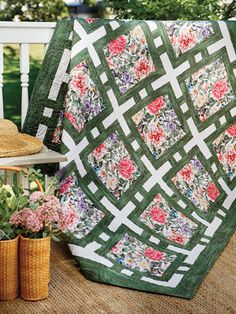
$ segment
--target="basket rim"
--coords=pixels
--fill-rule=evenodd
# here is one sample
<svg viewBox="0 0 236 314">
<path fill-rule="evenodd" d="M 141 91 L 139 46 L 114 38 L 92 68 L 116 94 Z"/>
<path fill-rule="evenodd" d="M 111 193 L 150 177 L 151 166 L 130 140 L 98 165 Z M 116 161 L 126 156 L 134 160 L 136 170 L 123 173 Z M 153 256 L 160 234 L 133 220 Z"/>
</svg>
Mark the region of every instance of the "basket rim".
<svg viewBox="0 0 236 314">
<path fill-rule="evenodd" d="M 8 243 L 6 242 L 10 243 L 11 241 L 11 243 L 19 239 L 20 235 L 18 234 L 15 238 L 6 240 L 0 240 L 0 243 Z"/>
<path fill-rule="evenodd" d="M 0 166 L 0 170 L 8 170 L 12 171 L 17 172 L 23 171 L 26 175 L 28 173 L 27 168 L 20 167 L 14 166 Z M 40 192 L 44 192 L 44 190 L 39 180 L 37 179 L 34 180 L 34 181 L 37 185 L 38 189 Z"/>
</svg>

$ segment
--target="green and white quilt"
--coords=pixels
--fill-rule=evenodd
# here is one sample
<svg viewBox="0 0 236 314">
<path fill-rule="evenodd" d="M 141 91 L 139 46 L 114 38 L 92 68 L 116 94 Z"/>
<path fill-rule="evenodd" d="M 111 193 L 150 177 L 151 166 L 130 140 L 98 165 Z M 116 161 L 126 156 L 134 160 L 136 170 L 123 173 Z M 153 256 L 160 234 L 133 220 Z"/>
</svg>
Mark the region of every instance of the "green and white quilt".
<svg viewBox="0 0 236 314">
<path fill-rule="evenodd" d="M 236 22 L 184 21 L 129 21 L 123 20 L 78 19 L 58 24 L 36 84 L 24 128 L 26 132 L 41 137 L 50 148 L 60 150 L 69 160 L 61 164 L 62 179 L 60 185 L 61 202 L 67 223 L 62 227 L 70 237 L 69 246 L 86 277 L 92 280 L 140 290 L 190 298 L 194 293 L 235 230 L 236 218 Z"/>
</svg>

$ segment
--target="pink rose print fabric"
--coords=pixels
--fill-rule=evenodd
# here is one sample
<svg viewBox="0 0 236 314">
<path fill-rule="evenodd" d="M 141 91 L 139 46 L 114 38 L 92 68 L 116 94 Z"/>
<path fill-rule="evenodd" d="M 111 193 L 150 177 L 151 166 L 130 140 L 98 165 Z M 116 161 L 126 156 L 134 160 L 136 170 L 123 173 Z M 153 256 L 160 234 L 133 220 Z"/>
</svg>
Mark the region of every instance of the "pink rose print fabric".
<svg viewBox="0 0 236 314">
<path fill-rule="evenodd" d="M 85 194 L 78 185 L 76 177 L 74 173 L 66 177 L 60 182 L 59 191 L 60 195 L 61 211 L 61 222 L 59 223 L 59 227 L 63 232 L 68 233 L 73 233 L 74 236 L 79 239 L 84 238 L 102 219 L 105 215 L 102 211 L 96 208 L 93 203 L 89 200 Z"/>
<path fill-rule="evenodd" d="M 89 155 L 88 160 L 92 167 L 94 171 L 99 178 L 105 185 L 110 192 L 118 199 L 119 199 L 122 195 L 140 175 L 141 173 L 137 165 L 132 161 L 130 156 L 124 145 L 116 132 L 110 135 L 106 141 L 102 143 Z"/>
<path fill-rule="evenodd" d="M 234 180 L 232 179 L 236 177 L 236 124 L 234 124 L 223 132 L 213 143 L 213 145 L 217 155 L 217 157 L 223 168 L 230 180 Z"/>
<path fill-rule="evenodd" d="M 153 248 L 148 246 L 140 241 L 134 237 L 130 236 L 126 233 L 121 240 L 117 242 L 115 246 L 113 246 L 111 251 L 106 254 L 110 259 L 114 260 L 130 269 L 139 271 L 144 272 L 150 275 L 161 277 L 167 269 L 172 263 L 175 259 L 177 255 L 172 255 L 162 251 Z"/>
<path fill-rule="evenodd" d="M 208 173 L 204 168 L 199 160 L 196 156 L 186 164 L 172 179 L 173 182 L 181 193 L 185 195 L 200 211 L 208 212 L 210 205 L 215 202 L 220 194 L 218 189 Z"/>
<path fill-rule="evenodd" d="M 65 118 L 69 120 L 74 127 L 78 132 L 82 131 L 86 123 L 91 120 L 101 112 L 105 107 L 105 106 L 98 90 L 93 80 L 92 80 L 90 72 L 86 62 L 84 61 L 74 67 L 70 73 L 70 81 L 68 86 L 68 90 L 65 101 Z"/>
<path fill-rule="evenodd" d="M 118 86 L 121 94 L 124 94 L 132 87 L 142 80 L 148 77 L 152 72 L 156 71 L 156 67 L 153 62 L 152 58 L 149 51 L 148 44 L 141 26 L 137 26 L 126 35 L 122 35 L 113 40 L 103 49 L 106 59 L 107 63 Z"/>
<path fill-rule="evenodd" d="M 159 235 L 165 237 L 165 238 L 178 244 L 184 245 L 187 244 L 193 235 L 194 231 L 198 226 L 197 224 L 192 221 L 182 213 L 178 211 L 174 208 L 168 204 L 168 202 L 160 195 L 162 194 L 157 194 L 154 199 L 148 207 L 143 212 L 140 217 L 141 222 L 145 223 L 148 227 L 155 231 Z"/>
<path fill-rule="evenodd" d="M 221 58 L 208 65 L 202 68 L 195 73 L 189 78 L 185 82 L 188 88 L 193 104 L 197 111 L 199 118 L 203 122 L 215 113 L 226 106 L 227 104 L 235 98 L 228 76 L 227 71 Z"/>
<path fill-rule="evenodd" d="M 180 123 L 168 96 L 166 95 L 164 96 L 160 96 L 150 103 L 140 111 L 136 114 L 132 118 L 137 127 L 140 134 L 145 143 L 146 143 L 152 154 L 156 159 L 162 155 L 168 148 L 175 144 L 178 140 L 182 138 L 185 134 Z"/>
<path fill-rule="evenodd" d="M 203 41 L 211 36 L 214 32 L 211 23 L 207 21 L 196 21 L 192 22 L 186 21 L 165 21 L 163 22 L 166 31 L 175 53 L 176 57 L 180 56 Z"/>
</svg>

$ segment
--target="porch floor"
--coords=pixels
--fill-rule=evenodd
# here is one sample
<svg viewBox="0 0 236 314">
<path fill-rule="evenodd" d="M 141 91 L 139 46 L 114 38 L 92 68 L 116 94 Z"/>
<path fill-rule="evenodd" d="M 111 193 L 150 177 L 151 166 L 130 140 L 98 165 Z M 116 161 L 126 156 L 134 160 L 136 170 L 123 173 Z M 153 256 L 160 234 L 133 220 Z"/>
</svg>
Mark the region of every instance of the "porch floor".
<svg viewBox="0 0 236 314">
<path fill-rule="evenodd" d="M 53 243 L 52 254 L 50 293 L 48 299 L 36 302 L 25 301 L 20 298 L 13 301 L 4 302 L 0 302 L 0 313 L 9 314 L 36 314 L 42 314 L 52 313 L 56 314 L 99 313 L 138 313 L 183 314 L 187 313 L 196 314 L 205 314 L 235 313 L 236 295 L 236 233 L 235 233 L 225 250 L 218 259 L 200 287 L 192 300 L 187 300 L 155 294 L 140 292 L 127 289 L 92 282 L 86 279 L 81 275 L 77 266 L 66 245 L 62 243 Z"/>
</svg>

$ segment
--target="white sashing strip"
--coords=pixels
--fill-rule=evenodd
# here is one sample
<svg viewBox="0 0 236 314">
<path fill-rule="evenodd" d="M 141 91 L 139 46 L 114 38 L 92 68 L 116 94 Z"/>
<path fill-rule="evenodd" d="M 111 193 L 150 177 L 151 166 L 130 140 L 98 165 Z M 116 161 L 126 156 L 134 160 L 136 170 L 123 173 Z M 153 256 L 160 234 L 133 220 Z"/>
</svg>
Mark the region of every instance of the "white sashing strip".
<svg viewBox="0 0 236 314">
<path fill-rule="evenodd" d="M 184 275 L 182 274 L 173 274 L 173 275 L 169 281 L 165 281 L 155 280 L 151 278 L 147 277 L 142 277 L 141 280 L 147 282 L 160 286 L 162 286 L 170 288 L 175 288 L 181 281 Z"/>
<path fill-rule="evenodd" d="M 149 239 L 149 241 L 154 242 L 152 243 L 159 244 L 160 242 L 160 240 L 153 236 L 152 235 Z"/>
<path fill-rule="evenodd" d="M 149 21 L 145 21 L 148 25 L 151 32 L 153 32 L 156 28 L 157 30 L 157 25 L 154 21 L 148 20 Z"/>
<path fill-rule="evenodd" d="M 206 226 L 209 226 L 210 225 L 209 222 L 208 222 L 200 217 L 196 212 L 193 212 L 192 214 L 192 218 L 193 217 L 200 222 Z"/>
<path fill-rule="evenodd" d="M 160 56 L 160 58 L 162 63 L 165 70 L 166 74 L 152 83 L 151 85 L 154 91 L 158 89 L 167 83 L 170 83 L 173 90 L 175 94 L 176 98 L 178 98 L 182 96 L 182 91 L 178 82 L 177 77 L 183 73 L 188 69 L 190 68 L 190 65 L 188 61 L 186 61 L 179 65 L 177 68 L 173 69 L 172 65 L 166 52 Z"/>
<path fill-rule="evenodd" d="M 226 213 L 220 209 L 218 212 L 218 214 L 224 217 L 226 216 Z"/>
<path fill-rule="evenodd" d="M 90 192 L 95 193 L 98 189 L 98 188 L 94 182 L 91 182 L 88 186 L 88 188 L 92 191 Z"/>
<path fill-rule="evenodd" d="M 43 112 L 43 116 L 50 118 L 51 118 L 53 111 L 53 109 L 48 107 L 45 107 Z"/>
<path fill-rule="evenodd" d="M 117 21 L 112 21 L 111 20 L 110 25 L 112 29 L 113 30 L 117 29 L 120 25 L 119 24 Z"/>
<path fill-rule="evenodd" d="M 185 152 L 188 153 L 194 146 L 198 146 L 201 152 L 202 152 L 206 159 L 209 159 L 212 155 L 209 149 L 204 140 L 212 134 L 216 129 L 215 125 L 211 125 L 205 129 L 201 132 L 198 132 L 198 130 L 192 118 L 187 119 L 187 123 L 192 134 L 193 138 L 189 140 L 189 141 L 184 147 Z"/>
<path fill-rule="evenodd" d="M 101 233 L 99 237 L 105 241 L 109 240 L 110 238 L 110 236 L 103 232 L 104 233 Z"/>
<path fill-rule="evenodd" d="M 93 45 L 94 43 L 106 35 L 106 31 L 104 27 L 105 26 L 103 26 L 88 34 L 86 32 L 82 26 L 79 22 L 75 20 L 74 23 L 74 31 L 78 34 L 81 39 L 72 47 L 71 58 L 72 58 L 80 52 L 86 48 L 93 62 L 95 67 L 96 67 L 101 64 L 101 62 L 97 53 Z"/>
<path fill-rule="evenodd" d="M 102 122 L 105 128 L 108 128 L 111 124 L 117 120 L 120 124 L 122 129 L 124 132 L 126 136 L 130 133 L 130 130 L 126 121 L 123 115 L 131 108 L 135 105 L 135 103 L 134 98 L 131 98 L 124 103 L 120 106 L 119 105 L 117 100 L 112 89 L 110 89 L 107 93 L 108 96 L 112 105 L 114 111 L 107 117 Z"/>
<path fill-rule="evenodd" d="M 193 265 L 201 253 L 206 247 L 207 246 L 203 245 L 197 244 L 186 259 L 182 262 L 192 265 Z"/>
<path fill-rule="evenodd" d="M 102 245 L 94 241 L 84 246 L 86 247 L 82 247 L 77 245 L 72 244 L 68 244 L 69 247 L 73 256 L 75 256 L 85 258 L 96 262 L 100 264 L 104 265 L 108 267 L 112 267 L 114 265 L 109 260 L 95 253 L 95 251 L 101 247 Z"/>
<path fill-rule="evenodd" d="M 44 124 L 39 124 L 38 129 L 36 135 L 36 137 L 42 140 L 44 140 L 47 130 L 47 126 L 43 125 Z"/>
<path fill-rule="evenodd" d="M 227 24 L 223 21 L 218 21 L 219 27 L 221 31 L 223 38 L 211 45 L 207 48 L 210 55 L 211 54 L 215 52 L 224 47 L 226 47 L 227 52 L 230 62 L 232 62 L 236 60 L 236 56 L 235 52 L 230 36 L 227 26 Z"/>
<path fill-rule="evenodd" d="M 115 216 L 114 218 L 108 226 L 109 229 L 114 232 L 123 224 L 136 233 L 140 235 L 143 231 L 142 229 L 127 218 L 131 212 L 133 212 L 136 208 L 134 204 L 130 201 L 120 210 L 113 205 L 106 197 L 101 198 L 101 202 L 112 215 Z"/>
<path fill-rule="evenodd" d="M 60 163 L 62 167 L 67 165 L 72 161 L 74 160 L 76 164 L 77 168 L 80 173 L 80 174 L 83 178 L 87 173 L 83 165 L 82 161 L 80 157 L 80 153 L 84 150 L 89 143 L 86 137 L 85 137 L 76 145 L 73 139 L 72 138 L 66 130 L 63 130 L 62 139 L 63 144 L 69 149 L 69 152 L 66 154 L 64 155 L 66 156 L 68 160 L 64 162 Z"/>
<path fill-rule="evenodd" d="M 229 209 L 234 201 L 235 201 L 236 197 L 236 187 L 231 191 L 225 182 L 221 177 L 218 181 L 222 188 L 224 190 L 227 195 L 227 196 L 225 200 L 222 205 L 224 207 L 227 209 Z"/>
<path fill-rule="evenodd" d="M 235 107 L 231 109 L 230 112 L 230 113 L 232 117 L 236 116 L 236 107 Z"/>
<path fill-rule="evenodd" d="M 71 51 L 69 49 L 65 49 L 64 51 L 60 62 L 56 73 L 52 84 L 50 90 L 48 97 L 48 99 L 55 101 L 56 101 L 59 91 L 61 87 L 62 81 L 63 83 L 66 77 L 66 71 L 68 67 L 70 60 L 71 55 Z"/>
<path fill-rule="evenodd" d="M 219 227 L 221 225 L 222 221 L 220 218 L 217 217 L 216 216 L 207 228 L 204 234 L 205 236 L 212 237 Z"/>
<path fill-rule="evenodd" d="M 189 269 L 189 267 L 185 266 L 181 266 L 176 270 L 183 271 L 188 271 Z"/>
<path fill-rule="evenodd" d="M 131 271 L 126 269 L 122 269 L 121 272 L 123 274 L 128 275 L 126 276 L 130 276 L 134 273 Z"/>
<path fill-rule="evenodd" d="M 153 186 L 154 186 L 158 183 L 165 192 L 170 196 L 174 195 L 173 194 L 173 191 L 171 190 L 163 179 L 163 177 L 172 167 L 169 161 L 165 162 L 161 167 L 156 170 L 148 159 L 144 154 L 141 158 L 142 161 L 148 170 L 152 175 L 144 184 L 144 186 L 143 186 L 146 191 L 149 192 Z"/>
<path fill-rule="evenodd" d="M 201 241 L 202 242 L 209 243 L 211 241 L 209 239 L 205 238 L 201 238 L 200 242 Z"/>
</svg>

